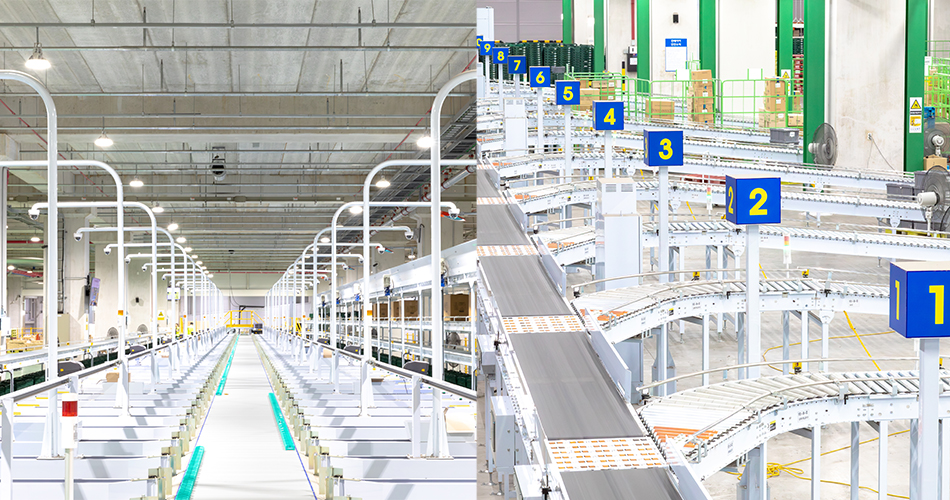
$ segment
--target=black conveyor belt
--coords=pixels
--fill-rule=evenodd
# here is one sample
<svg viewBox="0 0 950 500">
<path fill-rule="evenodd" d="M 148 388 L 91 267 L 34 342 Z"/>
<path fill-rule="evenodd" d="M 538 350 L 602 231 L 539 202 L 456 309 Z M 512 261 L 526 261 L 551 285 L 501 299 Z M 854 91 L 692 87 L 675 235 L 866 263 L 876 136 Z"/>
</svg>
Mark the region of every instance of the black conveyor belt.
<svg viewBox="0 0 950 500">
<path fill-rule="evenodd" d="M 621 469 L 575 472 L 560 472 L 571 500 L 599 499 L 650 500 L 682 500 L 682 496 L 673 484 L 666 468 L 648 468 L 646 469 Z"/>
<path fill-rule="evenodd" d="M 531 394 L 547 439 L 554 440 L 642 437 L 644 432 L 615 387 L 587 338 L 586 332 L 510 334 L 509 339 L 521 366 L 524 381 Z M 538 256 L 490 256 L 479 260 L 502 316 L 545 316 L 574 314 L 551 281 Z M 573 500 L 595 499 L 600 500 L 664 500 L 681 499 L 665 468 L 561 472 L 567 494 Z M 506 205 L 479 204 L 478 245 L 530 245 L 528 237 L 515 221 Z M 500 196 L 486 174 L 480 171 L 478 175 L 479 198 Z"/>
<path fill-rule="evenodd" d="M 611 438 L 618 437 L 643 437 L 643 431 L 618 393 L 587 338 L 585 332 L 560 332 L 539 334 L 514 334 L 510 338 L 539 414 L 546 435 L 550 440 Z"/>
</svg>

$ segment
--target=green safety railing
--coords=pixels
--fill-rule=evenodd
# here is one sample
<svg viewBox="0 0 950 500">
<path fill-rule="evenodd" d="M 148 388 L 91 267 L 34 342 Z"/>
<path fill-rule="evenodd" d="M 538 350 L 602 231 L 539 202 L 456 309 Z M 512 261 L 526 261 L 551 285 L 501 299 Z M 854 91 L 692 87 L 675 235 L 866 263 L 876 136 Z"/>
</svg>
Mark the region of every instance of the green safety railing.
<svg viewBox="0 0 950 500">
<path fill-rule="evenodd" d="M 927 75 L 925 78 L 925 106 L 931 106 L 935 108 L 935 113 L 936 119 L 943 121 L 950 121 L 950 57 L 930 57 L 930 64 L 927 69 Z"/>
<path fill-rule="evenodd" d="M 581 104 L 573 109 L 582 111 L 589 110 L 592 102 L 596 100 L 623 101 L 626 120 L 685 124 L 714 127 L 765 129 L 772 128 L 803 128 L 802 108 L 804 97 L 795 89 L 801 89 L 801 79 L 752 78 L 725 80 L 720 79 L 644 80 L 617 73 L 574 73 L 567 74 L 568 78 L 582 81 Z"/>
</svg>

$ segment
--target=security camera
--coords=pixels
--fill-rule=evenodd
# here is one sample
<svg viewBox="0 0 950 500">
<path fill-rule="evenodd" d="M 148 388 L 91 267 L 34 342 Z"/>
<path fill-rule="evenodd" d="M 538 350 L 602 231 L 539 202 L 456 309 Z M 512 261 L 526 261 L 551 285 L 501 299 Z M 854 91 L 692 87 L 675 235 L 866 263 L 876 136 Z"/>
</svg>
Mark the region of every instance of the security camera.
<svg viewBox="0 0 950 500">
<path fill-rule="evenodd" d="M 28 212 L 30 219 L 36 221 L 39 217 L 39 211 L 37 210 L 30 209 Z"/>
<path fill-rule="evenodd" d="M 83 238 L 83 234 L 79 232 L 78 232 L 74 234 L 74 237 L 77 242 L 82 241 Z"/>
<path fill-rule="evenodd" d="M 378 253 L 381 254 L 385 253 L 386 252 L 386 248 L 381 246 L 378 246 L 377 249 Z"/>
<path fill-rule="evenodd" d="M 458 217 L 460 214 L 460 209 L 456 207 L 455 208 L 451 208 L 447 211 L 451 217 Z"/>
<path fill-rule="evenodd" d="M 110 255 L 112 250 L 111 247 L 107 246 L 103 249 L 105 255 Z"/>
<path fill-rule="evenodd" d="M 125 263 L 127 264 L 131 263 L 131 256 L 126 256 L 125 259 Z"/>
<path fill-rule="evenodd" d="M 162 281 L 166 281 L 166 276 L 162 276 Z"/>
<path fill-rule="evenodd" d="M 147 265 L 143 265 L 142 268 L 143 273 L 145 271 L 147 271 Z"/>
<path fill-rule="evenodd" d="M 412 231 L 406 231 L 404 235 L 407 240 L 412 240 L 414 237 L 414 235 Z"/>
</svg>

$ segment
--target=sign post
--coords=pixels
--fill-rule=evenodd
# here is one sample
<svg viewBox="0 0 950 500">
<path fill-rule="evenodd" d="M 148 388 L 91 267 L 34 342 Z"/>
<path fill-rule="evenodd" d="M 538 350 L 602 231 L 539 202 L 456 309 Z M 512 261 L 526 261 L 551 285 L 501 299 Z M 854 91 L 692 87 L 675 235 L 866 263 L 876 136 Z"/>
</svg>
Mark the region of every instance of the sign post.
<svg viewBox="0 0 950 500">
<path fill-rule="evenodd" d="M 580 105 L 580 81 L 574 81 L 562 80 L 555 83 L 556 104 L 563 107 L 564 115 L 564 143 L 563 147 L 564 157 L 564 172 L 560 175 L 569 177 L 573 182 L 573 175 L 572 158 L 573 148 L 571 135 L 572 129 L 571 121 L 572 115 L 572 110 L 571 105 Z"/>
<path fill-rule="evenodd" d="M 613 143 L 612 130 L 624 130 L 624 110 L 622 101 L 595 101 L 593 104 L 593 129 L 604 131 L 604 156 L 605 178 L 613 178 Z"/>
<path fill-rule="evenodd" d="M 479 55 L 481 57 L 487 56 L 490 57 L 494 44 L 493 42 L 482 39 L 483 40 L 478 41 Z M 490 71 L 489 64 L 484 64 L 485 76 L 485 81 L 488 83 L 489 91 L 486 91 L 486 95 L 490 93 L 490 86 L 491 82 L 490 77 Z"/>
<path fill-rule="evenodd" d="M 537 88 L 538 99 L 537 110 L 537 146 L 536 153 L 543 153 L 545 148 L 543 127 L 544 105 L 544 89 L 550 87 L 551 75 L 551 67 L 540 67 L 536 66 L 529 68 L 529 81 L 530 87 Z"/>
<path fill-rule="evenodd" d="M 758 362 L 761 355 L 761 331 L 759 289 L 759 224 L 781 224 L 781 180 L 776 177 L 747 177 L 739 178 L 726 176 L 726 219 L 736 225 L 746 225 L 746 296 L 745 349 L 746 359 L 738 358 L 739 364 Z M 740 378 L 759 378 L 761 367 L 755 366 L 740 370 Z"/>
<path fill-rule="evenodd" d="M 515 87 L 515 98 L 521 98 L 521 74 L 527 74 L 528 69 L 526 56 L 517 56 L 509 54 L 507 58 L 508 62 L 508 73 L 514 75 Z"/>
<path fill-rule="evenodd" d="M 659 279 L 661 283 L 669 283 L 669 244 L 669 166 L 683 165 L 683 131 L 644 130 L 644 165 L 658 168 L 659 183 L 658 187 L 659 237 L 659 265 L 661 273 Z M 658 380 L 668 380 L 670 371 L 668 340 L 668 325 L 664 322 L 660 329 L 660 334 L 657 339 L 657 368 Z M 664 396 L 669 391 L 675 391 L 675 382 L 657 387 L 657 395 Z"/>
<path fill-rule="evenodd" d="M 946 322 L 946 291 L 950 286 L 950 262 L 899 262 L 890 264 L 890 291 L 889 326 L 906 338 L 919 340 L 919 404 L 916 470 L 911 470 L 912 490 L 917 489 L 920 498 L 937 498 L 941 475 L 948 473 L 945 463 L 940 471 L 939 408 L 940 389 L 939 366 L 940 337 L 950 337 L 950 322 Z"/>
</svg>

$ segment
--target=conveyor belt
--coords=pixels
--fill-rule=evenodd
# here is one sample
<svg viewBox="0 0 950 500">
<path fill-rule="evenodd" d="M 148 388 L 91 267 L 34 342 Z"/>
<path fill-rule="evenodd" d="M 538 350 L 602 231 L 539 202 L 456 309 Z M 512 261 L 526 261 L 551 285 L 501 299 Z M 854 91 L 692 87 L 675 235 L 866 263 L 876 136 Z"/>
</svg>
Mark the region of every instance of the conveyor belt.
<svg viewBox="0 0 950 500">
<path fill-rule="evenodd" d="M 642 437 L 644 433 L 615 389 L 613 384 L 583 332 L 524 334 L 511 335 L 510 338 L 527 381 L 546 435 L 549 440 L 610 438 L 619 437 Z M 597 496 L 583 498 L 606 498 Z"/>
<path fill-rule="evenodd" d="M 480 257 L 480 263 L 489 279 L 495 299 L 502 316 L 545 316 L 573 314 L 554 286 L 537 256 L 529 256 L 509 257 Z"/>
<path fill-rule="evenodd" d="M 515 222 L 511 215 L 507 206 L 503 205 L 478 205 L 478 215 L 477 240 L 479 245 L 526 245 L 530 244 L 528 237 Z"/>
<path fill-rule="evenodd" d="M 666 468 L 648 468 L 641 469 L 604 470 L 581 472 L 562 472 L 561 476 L 565 484 L 565 488 L 570 491 L 581 491 L 586 494 L 579 498 L 590 499 L 622 498 L 628 500 L 656 500 L 681 499 L 682 495 L 678 492 L 669 477 L 669 473 Z"/>
</svg>

